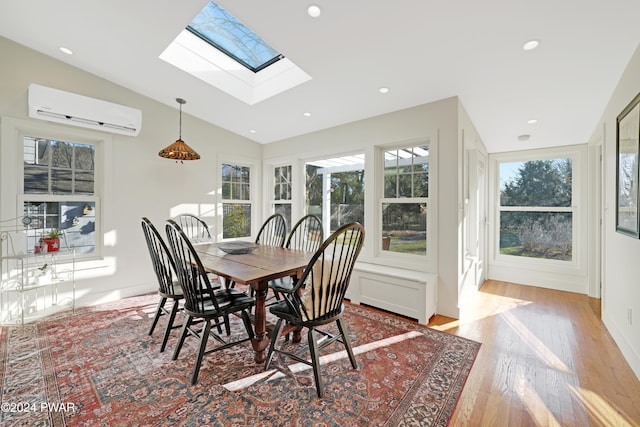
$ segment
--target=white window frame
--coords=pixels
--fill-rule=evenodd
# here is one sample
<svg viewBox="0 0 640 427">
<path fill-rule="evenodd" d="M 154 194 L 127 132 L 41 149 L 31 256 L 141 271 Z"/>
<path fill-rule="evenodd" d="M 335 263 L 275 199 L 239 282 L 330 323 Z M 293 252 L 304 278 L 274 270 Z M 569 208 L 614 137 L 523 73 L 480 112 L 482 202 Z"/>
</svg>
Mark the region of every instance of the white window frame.
<svg viewBox="0 0 640 427">
<path fill-rule="evenodd" d="M 258 211 L 259 202 L 257 199 L 257 176 L 262 173 L 256 162 L 244 158 L 232 157 L 220 157 L 217 166 L 217 179 L 219 183 L 218 190 L 218 199 L 216 235 L 216 241 L 224 240 L 223 235 L 224 230 L 223 226 L 224 218 L 224 211 L 223 207 L 225 203 L 236 204 L 249 204 L 251 210 L 250 221 L 251 219 L 250 235 L 241 237 L 227 238 L 226 240 L 232 239 L 243 240 L 252 240 L 256 234 L 259 227 L 258 222 Z M 248 167 L 250 171 L 250 177 L 249 182 L 250 188 L 249 193 L 250 195 L 249 200 L 229 199 L 223 199 L 222 188 L 222 168 L 223 164 L 234 165 L 244 167 Z"/>
<path fill-rule="evenodd" d="M 90 201 L 95 203 L 95 248 L 94 252 L 83 254 L 76 254 L 76 260 L 101 258 L 104 253 L 104 240 L 105 218 L 103 206 L 108 189 L 111 185 L 107 168 L 108 163 L 105 159 L 112 154 L 109 147 L 114 144 L 111 135 L 104 133 L 66 127 L 33 120 L 24 120 L 2 117 L 1 144 L 0 149 L 2 153 L 0 163 L 2 170 L 0 177 L 3 183 L 3 191 L 0 197 L 0 218 L 19 218 L 23 216 L 25 202 L 34 201 L 57 202 Z M 35 137 L 95 146 L 94 179 L 94 195 L 59 195 L 24 193 L 24 137 Z M 15 229 L 22 229 L 17 220 Z M 28 249 L 23 247 L 19 249 L 26 253 Z"/>
<path fill-rule="evenodd" d="M 491 207 L 489 229 L 489 260 L 488 279 L 503 280 L 577 292 L 582 292 L 587 271 L 588 239 L 587 226 L 588 212 L 586 188 L 587 172 L 587 146 L 566 146 L 550 149 L 528 150 L 490 155 L 490 181 L 489 201 Z M 572 161 L 572 206 L 568 208 L 553 208 L 554 211 L 564 210 L 572 213 L 572 261 L 553 260 L 500 254 L 500 213 L 503 209 L 500 205 L 500 164 L 504 163 L 559 159 L 569 157 Z M 513 210 L 511 207 L 504 210 Z"/>
<path fill-rule="evenodd" d="M 375 215 L 372 227 L 367 230 L 374 240 L 373 249 L 373 255 L 376 259 L 376 263 L 420 270 L 431 271 L 437 271 L 437 230 L 435 226 L 437 222 L 437 143 L 435 138 L 426 137 L 418 139 L 376 146 L 374 154 L 374 163 L 375 193 Z M 384 152 L 389 150 L 420 146 L 427 145 L 429 152 L 429 181 L 428 198 L 384 198 Z M 419 255 L 383 250 L 381 242 L 383 237 L 382 222 L 383 203 L 422 203 L 426 203 L 427 208 L 426 223 L 427 240 L 426 247 L 426 255 Z"/>
<path fill-rule="evenodd" d="M 295 184 L 296 182 L 294 174 L 295 168 L 293 164 L 289 162 L 290 163 L 274 164 L 270 166 L 270 186 L 267 194 L 270 194 L 269 201 L 270 211 L 267 213 L 271 214 L 276 212 L 276 205 L 289 205 L 290 207 L 291 218 L 285 218 L 287 222 L 287 229 L 290 230 L 297 220 L 297 216 L 294 211 L 294 194 L 296 185 Z M 277 183 L 275 173 L 276 169 L 281 168 L 285 168 L 290 167 L 290 183 L 291 187 L 290 192 L 290 199 L 276 199 L 275 194 L 276 185 Z"/>
</svg>

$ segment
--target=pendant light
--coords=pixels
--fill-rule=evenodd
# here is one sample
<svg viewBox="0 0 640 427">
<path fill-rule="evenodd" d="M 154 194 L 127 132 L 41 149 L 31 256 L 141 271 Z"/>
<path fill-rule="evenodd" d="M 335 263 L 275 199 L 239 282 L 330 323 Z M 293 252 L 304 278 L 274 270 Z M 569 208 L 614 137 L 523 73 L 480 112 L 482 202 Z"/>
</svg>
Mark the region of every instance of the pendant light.
<svg viewBox="0 0 640 427">
<path fill-rule="evenodd" d="M 179 160 L 182 164 L 184 160 L 196 160 L 200 159 L 200 155 L 187 145 L 181 138 L 182 116 L 182 105 L 187 102 L 181 98 L 176 98 L 176 102 L 178 102 L 180 111 L 179 130 L 179 138 L 173 143 L 159 152 L 160 157 L 176 160 L 176 164 Z"/>
</svg>

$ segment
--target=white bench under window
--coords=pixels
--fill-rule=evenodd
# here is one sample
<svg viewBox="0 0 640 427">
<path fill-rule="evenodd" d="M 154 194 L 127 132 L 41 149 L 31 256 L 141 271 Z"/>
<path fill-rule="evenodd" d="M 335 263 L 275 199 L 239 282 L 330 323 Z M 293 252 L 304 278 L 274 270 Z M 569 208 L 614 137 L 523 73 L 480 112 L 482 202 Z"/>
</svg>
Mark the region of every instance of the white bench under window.
<svg viewBox="0 0 640 427">
<path fill-rule="evenodd" d="M 427 324 L 431 316 L 435 314 L 437 298 L 437 274 L 367 263 L 356 263 L 346 297 L 354 304 L 365 304 L 416 319 L 423 324 Z"/>
</svg>

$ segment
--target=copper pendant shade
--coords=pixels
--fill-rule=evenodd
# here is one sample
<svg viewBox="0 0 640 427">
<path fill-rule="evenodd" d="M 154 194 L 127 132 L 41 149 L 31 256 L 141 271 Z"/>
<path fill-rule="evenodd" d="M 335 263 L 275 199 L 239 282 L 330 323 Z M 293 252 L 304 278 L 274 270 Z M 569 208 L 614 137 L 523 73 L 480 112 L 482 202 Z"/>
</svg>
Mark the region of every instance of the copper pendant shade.
<svg viewBox="0 0 640 427">
<path fill-rule="evenodd" d="M 171 159 L 178 161 L 189 160 L 196 160 L 200 159 L 200 155 L 196 152 L 183 141 L 181 137 L 182 117 L 182 105 L 187 102 L 181 98 L 176 98 L 176 103 L 177 101 L 180 105 L 179 139 L 159 152 L 160 157 Z"/>
</svg>

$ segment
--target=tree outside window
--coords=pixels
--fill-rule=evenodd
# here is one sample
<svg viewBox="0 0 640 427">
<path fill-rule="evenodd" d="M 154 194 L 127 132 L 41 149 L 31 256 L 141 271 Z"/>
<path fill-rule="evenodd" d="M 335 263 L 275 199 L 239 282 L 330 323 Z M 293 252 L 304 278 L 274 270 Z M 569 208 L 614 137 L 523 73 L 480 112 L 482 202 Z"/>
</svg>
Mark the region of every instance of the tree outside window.
<svg viewBox="0 0 640 427">
<path fill-rule="evenodd" d="M 554 159 L 504 163 L 500 163 L 500 253 L 506 255 L 565 261 L 572 261 L 573 206 L 572 199 L 573 186 L 571 157 Z"/>
<path fill-rule="evenodd" d="M 364 156 L 347 156 L 339 158 L 327 159 L 306 163 L 306 213 L 318 215 L 324 223 L 329 222 L 329 231 L 333 232 L 343 225 L 354 222 L 364 223 Z"/>
</svg>

